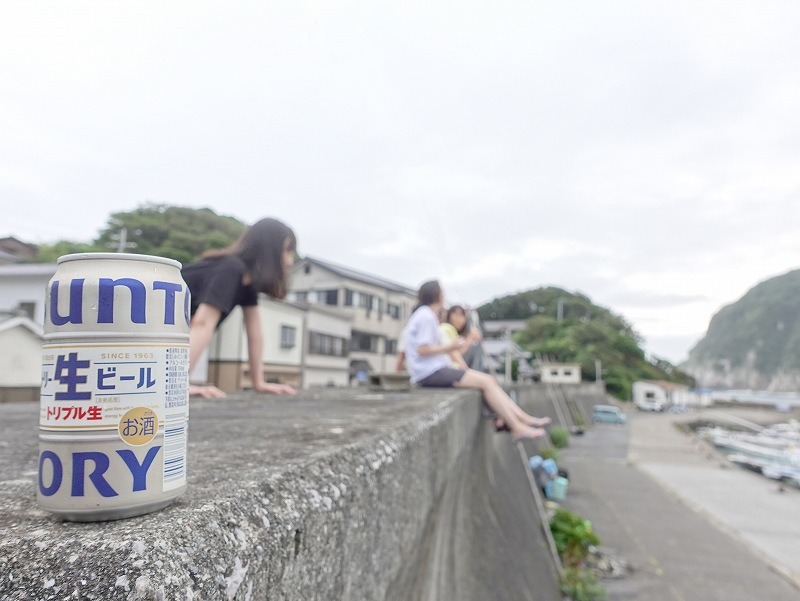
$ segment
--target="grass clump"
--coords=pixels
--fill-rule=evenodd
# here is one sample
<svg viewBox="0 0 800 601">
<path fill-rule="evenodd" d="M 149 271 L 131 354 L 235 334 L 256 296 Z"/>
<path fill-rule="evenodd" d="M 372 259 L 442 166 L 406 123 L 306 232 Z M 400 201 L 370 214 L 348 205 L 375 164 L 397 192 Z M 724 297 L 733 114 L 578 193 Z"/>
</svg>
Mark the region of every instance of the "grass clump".
<svg viewBox="0 0 800 601">
<path fill-rule="evenodd" d="M 590 521 L 576 514 L 570 512 L 562 508 L 557 508 L 550 522 L 550 526 L 556 548 L 565 568 L 561 584 L 561 591 L 575 601 L 604 601 L 606 591 L 597 582 L 597 575 L 591 570 L 587 569 L 583 566 L 591 548 L 600 545 L 600 539 L 593 531 Z"/>
<path fill-rule="evenodd" d="M 569 432 L 565 428 L 558 426 L 554 426 L 549 431 L 549 435 L 553 446 L 559 449 L 567 447 L 569 444 Z"/>
</svg>

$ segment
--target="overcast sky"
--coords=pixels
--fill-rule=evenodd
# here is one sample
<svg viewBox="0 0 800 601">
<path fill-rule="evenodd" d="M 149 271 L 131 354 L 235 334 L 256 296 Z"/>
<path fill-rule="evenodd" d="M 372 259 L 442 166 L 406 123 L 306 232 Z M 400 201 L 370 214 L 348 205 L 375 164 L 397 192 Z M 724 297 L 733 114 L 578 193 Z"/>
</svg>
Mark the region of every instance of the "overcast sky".
<svg viewBox="0 0 800 601">
<path fill-rule="evenodd" d="M 251 223 L 264 215 L 281 218 L 297 231 L 300 252 L 412 286 L 438 276 L 452 301 L 478 305 L 495 297 L 551 284 L 580 292 L 626 318 L 646 340 L 646 351 L 678 362 L 703 335 L 712 315 L 758 282 L 800 266 L 800 3 L 763 1 L 575 2 L 213 2 L 37 2 L 5 0 L 0 5 L 0 232 L 33 242 L 93 239 L 113 212 L 132 210 L 147 201 L 213 209 Z"/>
</svg>

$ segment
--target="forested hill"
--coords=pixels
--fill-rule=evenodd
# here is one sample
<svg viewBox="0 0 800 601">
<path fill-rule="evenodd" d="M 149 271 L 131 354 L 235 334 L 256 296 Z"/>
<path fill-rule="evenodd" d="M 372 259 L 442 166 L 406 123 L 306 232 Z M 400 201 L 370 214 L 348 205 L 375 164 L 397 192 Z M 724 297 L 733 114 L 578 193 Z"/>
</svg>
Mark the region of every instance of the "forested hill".
<svg viewBox="0 0 800 601">
<path fill-rule="evenodd" d="M 652 357 L 648 360 L 641 347 L 642 339 L 624 319 L 605 308 L 596 305 L 586 296 L 554 287 L 545 287 L 495 299 L 477 308 L 481 320 L 503 319 L 527 321 L 525 330 L 515 335 L 516 342 L 524 349 L 560 362 L 581 363 L 583 378 L 591 381 L 595 376 L 595 359 L 602 361 L 602 375 L 609 393 L 626 400 L 630 398 L 632 382 L 642 379 L 671 381 L 692 385 L 691 378 L 666 360 Z"/>
<path fill-rule="evenodd" d="M 723 308 L 711 319 L 706 336 L 691 350 L 685 368 L 696 377 L 701 385 L 722 388 L 744 388 L 758 390 L 797 390 L 800 386 L 800 281 L 800 270 L 795 270 L 767 280 L 749 290 L 741 299 Z"/>
</svg>

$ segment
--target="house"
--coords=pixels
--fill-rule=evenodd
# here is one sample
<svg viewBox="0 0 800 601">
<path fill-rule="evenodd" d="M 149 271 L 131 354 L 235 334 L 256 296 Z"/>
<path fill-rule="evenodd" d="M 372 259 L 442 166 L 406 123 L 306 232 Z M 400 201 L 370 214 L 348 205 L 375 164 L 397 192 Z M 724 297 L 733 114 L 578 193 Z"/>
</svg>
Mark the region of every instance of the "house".
<svg viewBox="0 0 800 601">
<path fill-rule="evenodd" d="M 369 372 L 391 372 L 395 363 L 399 336 L 416 302 L 416 291 L 397 283 L 306 256 L 293 266 L 290 300 L 311 303 L 339 309 L 351 318 L 351 331 L 349 343 L 349 379 L 354 382 L 363 382 Z"/>
<path fill-rule="evenodd" d="M 265 381 L 290 385 L 296 387 L 301 387 L 302 341 L 304 311 L 287 303 L 272 300 L 260 294 L 259 307 L 263 341 L 262 364 Z M 248 342 L 244 326 L 241 307 L 235 307 L 214 333 L 208 349 L 206 378 L 202 378 L 203 366 L 199 365 L 192 374 L 192 381 L 205 379 L 227 393 L 252 386 L 249 363 Z"/>
<path fill-rule="evenodd" d="M 517 361 L 517 375 L 518 381 L 534 381 L 539 379 L 539 372 L 531 366 L 529 362 L 532 354 L 524 350 L 508 337 L 500 339 L 486 339 L 482 341 L 481 345 L 490 362 L 494 372 L 500 383 L 510 383 L 511 362 Z"/>
<path fill-rule="evenodd" d="M 0 320 L 0 402 L 38 401 L 41 386 L 42 370 L 42 328 L 26 316 L 17 316 Z"/>
<path fill-rule="evenodd" d="M 298 263 L 293 270 L 293 291 L 288 302 L 278 302 L 263 298 L 260 302 L 265 343 L 262 359 L 265 379 L 298 387 L 341 386 L 365 380 L 368 372 L 392 371 L 395 363 L 398 339 L 411 310 L 416 305 L 416 292 L 402 285 L 312 258 L 306 258 Z M 226 391 L 249 387 L 250 383 L 246 336 L 242 324 L 241 311 L 237 309 L 220 325 L 204 357 L 199 360 L 192 375 L 192 381 L 210 381 Z M 0 314 L 27 317 L 40 326 L 44 323 L 46 286 L 56 271 L 56 264 L 0 264 Z M 37 349 L 37 363 L 42 359 Z"/>
<path fill-rule="evenodd" d="M 323 305 L 298 302 L 292 304 L 304 311 L 305 318 L 302 336 L 303 352 L 303 361 L 301 366 L 302 388 L 347 386 L 350 381 L 350 367 L 349 344 L 351 337 L 351 327 L 352 317 L 341 310 Z"/>
<path fill-rule="evenodd" d="M 264 381 L 286 384 L 299 388 L 348 386 L 349 381 L 349 365 L 348 346 L 350 338 L 350 317 L 337 309 L 301 302 L 279 302 L 263 296 L 258 300 L 264 344 L 262 358 Z M 229 392 L 252 386 L 246 337 L 241 310 L 238 306 L 216 331 L 209 346 L 206 366 L 194 371 L 192 379 L 211 382 L 224 391 Z"/>
<path fill-rule="evenodd" d="M 526 320 L 482 320 L 481 325 L 483 333 L 485 339 L 500 339 L 513 336 L 512 335 L 525 329 L 526 325 Z"/>
<path fill-rule="evenodd" d="M 15 264 L 0 265 L 0 313 L 12 315 L 22 315 L 27 317 L 37 324 L 43 325 L 44 320 L 46 293 L 46 288 L 49 281 L 56 272 L 56 263 L 43 264 L 19 263 Z"/>
<path fill-rule="evenodd" d="M 10 264 L 31 261 L 35 259 L 38 251 L 37 246 L 19 240 L 13 237 L 0 238 L 0 264 Z"/>
<path fill-rule="evenodd" d="M 662 381 L 641 380 L 633 383 L 632 388 L 633 403 L 641 409 L 660 410 L 673 405 L 686 406 L 692 405 L 699 406 L 705 406 L 711 404 L 711 398 L 708 390 L 690 390 L 688 386 L 672 382 Z"/>
<path fill-rule="evenodd" d="M 542 383 L 567 384 L 580 384 L 582 380 L 581 369 L 580 364 L 547 362 L 540 363 L 541 377 Z"/>
</svg>

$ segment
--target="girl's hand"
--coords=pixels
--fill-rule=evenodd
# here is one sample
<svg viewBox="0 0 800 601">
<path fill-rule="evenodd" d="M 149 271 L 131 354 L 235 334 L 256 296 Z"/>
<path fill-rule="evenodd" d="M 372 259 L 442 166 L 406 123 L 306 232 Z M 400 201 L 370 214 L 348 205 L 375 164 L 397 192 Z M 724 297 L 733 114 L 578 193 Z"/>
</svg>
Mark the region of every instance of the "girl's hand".
<svg viewBox="0 0 800 601">
<path fill-rule="evenodd" d="M 255 386 L 255 390 L 259 392 L 266 393 L 284 395 L 293 395 L 298 393 L 293 387 L 287 385 L 270 383 L 261 383 Z"/>
<path fill-rule="evenodd" d="M 205 398 L 224 398 L 226 395 L 223 391 L 216 387 L 211 385 L 201 385 L 189 384 L 189 396 L 199 396 Z"/>
</svg>

